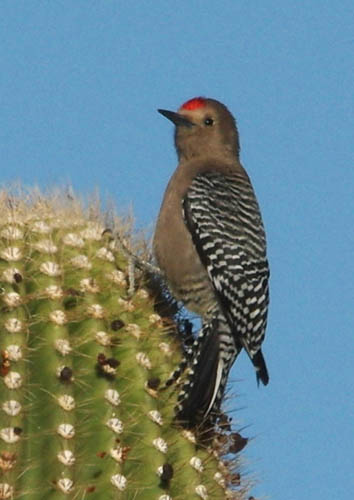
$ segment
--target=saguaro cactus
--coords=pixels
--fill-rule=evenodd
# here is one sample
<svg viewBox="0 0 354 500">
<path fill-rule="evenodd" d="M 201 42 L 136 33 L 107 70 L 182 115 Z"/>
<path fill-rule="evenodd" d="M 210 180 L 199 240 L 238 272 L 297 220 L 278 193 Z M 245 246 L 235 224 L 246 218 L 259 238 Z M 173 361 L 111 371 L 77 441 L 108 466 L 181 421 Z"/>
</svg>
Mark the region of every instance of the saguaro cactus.
<svg viewBox="0 0 354 500">
<path fill-rule="evenodd" d="M 221 457 L 235 445 L 235 433 L 220 435 L 207 445 L 201 445 L 194 434 L 173 424 L 173 407 L 175 402 L 174 389 L 161 393 L 157 390 L 158 380 L 164 380 L 180 360 L 179 345 L 164 325 L 163 319 L 154 312 L 154 303 L 144 288 L 137 289 L 131 297 L 127 294 L 126 260 L 105 230 L 99 216 L 89 218 L 76 202 L 45 199 L 36 196 L 31 202 L 12 198 L 3 193 L 0 200 L 1 217 L 0 232 L 0 499 L 46 500 L 73 499 L 108 500 L 112 499 L 157 500 L 246 498 L 247 487 L 234 469 L 235 461 L 226 461 Z"/>
</svg>

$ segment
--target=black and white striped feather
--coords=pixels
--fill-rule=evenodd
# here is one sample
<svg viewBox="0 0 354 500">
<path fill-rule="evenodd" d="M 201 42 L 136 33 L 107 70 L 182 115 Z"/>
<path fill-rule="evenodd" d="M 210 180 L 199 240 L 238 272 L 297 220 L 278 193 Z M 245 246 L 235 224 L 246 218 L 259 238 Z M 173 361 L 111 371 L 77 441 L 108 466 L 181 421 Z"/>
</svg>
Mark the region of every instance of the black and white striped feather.
<svg viewBox="0 0 354 500">
<path fill-rule="evenodd" d="M 265 234 L 258 204 L 251 184 L 245 172 L 226 175 L 216 171 L 196 175 L 183 200 L 183 216 L 199 256 L 206 269 L 215 291 L 218 309 L 215 327 L 220 329 L 220 318 L 224 317 L 228 326 L 228 334 L 225 328 L 215 334 L 209 326 L 209 334 L 220 340 L 213 343 L 204 339 L 199 350 L 198 358 L 195 359 L 194 373 L 189 381 L 189 391 L 195 393 L 193 386 L 199 386 L 198 377 L 205 381 L 204 373 L 210 371 L 209 366 L 202 366 L 206 359 L 213 358 L 214 370 L 219 366 L 214 359 L 222 360 L 224 375 L 218 378 L 215 372 L 209 379 L 211 386 L 218 380 L 219 386 L 213 388 L 212 395 L 214 402 L 206 408 L 207 413 L 220 404 L 230 368 L 240 350 L 244 348 L 256 368 L 257 380 L 266 385 L 269 379 L 261 348 L 265 333 L 269 299 L 268 285 L 269 271 L 266 255 L 266 247 Z M 182 415 L 192 400 L 186 387 L 184 396 L 180 402 Z M 218 358 L 202 351 L 206 348 L 218 350 Z M 225 360 L 223 351 L 225 344 L 227 353 Z M 205 387 L 204 391 L 210 393 L 210 389 Z M 227 335 L 231 338 L 225 342 Z"/>
</svg>

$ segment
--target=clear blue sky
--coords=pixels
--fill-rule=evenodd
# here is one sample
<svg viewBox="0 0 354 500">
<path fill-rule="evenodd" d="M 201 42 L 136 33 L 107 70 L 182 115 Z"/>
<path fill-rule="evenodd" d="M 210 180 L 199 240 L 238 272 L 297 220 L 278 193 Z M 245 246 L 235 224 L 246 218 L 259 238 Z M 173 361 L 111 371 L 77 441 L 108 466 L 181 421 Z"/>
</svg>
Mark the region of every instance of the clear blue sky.
<svg viewBox="0 0 354 500">
<path fill-rule="evenodd" d="M 45 187 L 71 183 L 79 193 L 90 193 L 97 186 L 104 198 L 113 198 L 122 211 L 133 203 L 137 227 L 153 227 L 165 186 L 177 162 L 172 144 L 172 125 L 155 111 L 157 107 L 175 109 L 187 99 L 199 94 L 223 100 L 237 117 L 241 139 L 242 160 L 255 185 L 266 226 L 272 275 L 270 320 L 264 350 L 271 377 L 269 387 L 257 389 L 253 370 L 244 356 L 236 364 L 231 378 L 240 381 L 231 388 L 240 394 L 230 405 L 241 409 L 235 414 L 250 436 L 255 437 L 247 450 L 248 470 L 260 480 L 253 495 L 281 500 L 350 498 L 354 495 L 354 369 L 353 348 L 354 312 L 354 0 L 298 2 L 288 0 L 170 1 L 129 2 L 121 0 L 0 0 L 0 136 L 1 182 L 5 185 L 16 180 Z"/>
</svg>

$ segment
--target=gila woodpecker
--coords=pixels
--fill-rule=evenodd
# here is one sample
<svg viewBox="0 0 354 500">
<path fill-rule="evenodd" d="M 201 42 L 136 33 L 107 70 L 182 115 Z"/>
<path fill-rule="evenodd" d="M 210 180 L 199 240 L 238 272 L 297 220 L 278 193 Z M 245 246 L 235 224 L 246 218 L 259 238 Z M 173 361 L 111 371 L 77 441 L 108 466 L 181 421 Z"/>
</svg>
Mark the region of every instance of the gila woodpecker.
<svg viewBox="0 0 354 500">
<path fill-rule="evenodd" d="M 198 97 L 185 102 L 177 112 L 160 109 L 160 113 L 175 124 L 175 142 L 179 163 L 167 186 L 157 222 L 153 245 L 156 260 L 174 297 L 182 301 L 187 309 L 201 316 L 202 326 L 189 357 L 185 358 L 175 373 L 175 378 L 188 366 L 189 375 L 178 398 L 176 413 L 177 420 L 190 427 L 209 420 L 215 421 L 219 412 L 230 369 L 239 353 L 244 348 L 256 370 L 257 380 L 266 385 L 269 379 L 261 348 L 265 333 L 269 298 L 268 285 L 269 271 L 266 253 L 265 233 L 258 204 L 250 180 L 239 159 L 239 138 L 234 118 L 223 104 L 213 99 Z"/>
</svg>

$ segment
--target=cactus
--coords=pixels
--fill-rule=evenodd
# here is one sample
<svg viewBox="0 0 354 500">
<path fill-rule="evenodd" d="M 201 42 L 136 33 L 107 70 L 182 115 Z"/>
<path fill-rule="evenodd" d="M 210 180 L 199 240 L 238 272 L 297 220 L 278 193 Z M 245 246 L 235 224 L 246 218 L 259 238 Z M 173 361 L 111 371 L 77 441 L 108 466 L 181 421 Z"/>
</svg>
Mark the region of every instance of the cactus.
<svg viewBox="0 0 354 500">
<path fill-rule="evenodd" d="M 0 236 L 0 352 L 0 499 L 47 500 L 81 499 L 104 500 L 117 499 L 140 500 L 246 499 L 249 484 L 240 480 L 236 458 L 225 460 L 224 455 L 234 450 L 239 434 L 227 432 L 216 434 L 208 444 L 201 443 L 197 435 L 173 424 L 173 408 L 176 403 L 174 387 L 161 393 L 158 389 L 159 380 L 164 380 L 180 360 L 180 346 L 168 325 L 154 310 L 154 302 L 142 284 L 130 297 L 127 287 L 127 261 L 110 234 L 104 231 L 103 216 L 86 214 L 78 202 L 64 196 L 45 198 L 39 195 L 15 198 L 3 193 L 0 198 L 1 217 Z"/>
</svg>

